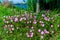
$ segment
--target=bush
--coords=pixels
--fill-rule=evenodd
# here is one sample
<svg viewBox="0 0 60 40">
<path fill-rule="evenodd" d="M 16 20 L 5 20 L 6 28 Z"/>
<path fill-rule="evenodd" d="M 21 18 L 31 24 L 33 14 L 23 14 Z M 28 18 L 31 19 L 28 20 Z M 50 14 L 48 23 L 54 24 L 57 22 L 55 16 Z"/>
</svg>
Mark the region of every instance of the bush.
<svg viewBox="0 0 60 40">
<path fill-rule="evenodd" d="M 23 40 L 31 39 L 32 40 L 36 40 L 34 39 L 38 40 L 42 39 L 47 40 L 51 37 L 53 37 L 53 35 L 55 35 L 59 30 L 60 26 L 60 22 L 59 19 L 60 21 L 59 17 L 60 19 L 59 14 L 60 13 L 56 14 L 58 11 L 54 11 L 46 10 L 47 11 L 42 11 L 39 13 L 38 14 L 30 12 L 24 12 L 23 14 L 11 16 L 3 16 L 4 25 L 3 26 L 5 33 L 5 34 L 9 35 L 8 34 L 12 35 L 10 34 L 18 34 L 16 35 L 20 34 L 21 35 L 17 36 L 17 38 L 22 40 L 23 37 Z"/>
</svg>

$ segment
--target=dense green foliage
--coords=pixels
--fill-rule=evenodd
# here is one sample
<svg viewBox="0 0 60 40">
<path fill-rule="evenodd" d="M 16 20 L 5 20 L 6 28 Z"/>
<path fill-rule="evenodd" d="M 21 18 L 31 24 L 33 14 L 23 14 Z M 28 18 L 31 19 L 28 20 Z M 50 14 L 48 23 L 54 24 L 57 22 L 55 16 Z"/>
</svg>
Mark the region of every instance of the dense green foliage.
<svg viewBox="0 0 60 40">
<path fill-rule="evenodd" d="M 2 6 L 0 6 L 0 40 L 40 40 L 40 39 L 42 40 L 60 40 L 60 26 L 57 25 L 60 25 L 60 12 L 58 10 L 53 10 L 52 12 L 51 10 L 43 10 L 38 13 L 38 14 L 32 12 L 26 12 L 26 11 L 23 10 L 20 10 L 16 8 L 15 10 L 14 8 L 7 8 L 7 7 L 5 7 L 4 6 L 2 7 Z M 9 16 L 13 16 L 14 18 L 18 16 L 18 18 L 22 17 L 23 18 L 23 16 L 22 15 L 24 15 L 25 13 L 25 11 L 28 17 L 27 20 L 23 20 L 21 22 L 19 21 L 18 22 L 15 22 L 13 21 L 13 22 L 11 22 L 11 24 L 13 24 L 14 25 L 14 29 L 12 29 L 12 32 L 8 30 L 8 28 L 6 30 L 4 29 L 4 25 L 9 25 L 10 24 L 10 19 L 9 19 Z M 44 29 L 47 29 L 49 31 L 49 34 L 44 34 L 44 38 L 42 39 L 40 38 L 41 35 L 40 35 L 40 33 L 38 32 L 38 29 L 44 30 Z M 28 37 L 26 36 L 26 32 L 28 32 L 29 33 L 29 31 L 33 29 L 34 30 L 33 32 L 34 33 L 34 36 L 30 38 L 30 37 Z M 41 24 L 39 24 L 40 19 L 42 21 L 44 22 L 45 26 L 41 26 Z M 46 17 L 48 17 L 49 20 L 45 20 L 44 17 L 42 16 L 42 14 L 46 15 Z M 34 21 L 34 16 L 36 16 L 36 19 L 35 19 L 36 21 L 35 22 L 38 22 L 36 24 L 33 24 L 33 21 Z M 6 23 L 4 21 L 5 19 L 9 21 L 9 23 Z M 32 23 L 28 23 L 28 24 L 25 23 L 24 22 L 29 22 L 29 21 L 32 21 Z M 53 25 L 51 29 L 51 25 Z M 16 29 L 16 27 L 20 27 Z M 32 26 L 34 27 L 31 29 Z M 29 18 L 32 17 L 31 19 Z M 27 26 L 29 26 L 28 28 Z M 51 23 L 53 23 L 51 24 Z M 32 13 L 32 14 L 31 14 Z M 29 16 L 28 15 L 29 15 Z M 32 16 L 31 16 L 32 15 Z M 30 17 L 29 17 L 30 16 Z M 52 17 L 53 17 L 53 18 Z M 50 18 L 50 19 L 49 18 Z M 51 19 L 52 18 L 52 19 Z"/>
</svg>

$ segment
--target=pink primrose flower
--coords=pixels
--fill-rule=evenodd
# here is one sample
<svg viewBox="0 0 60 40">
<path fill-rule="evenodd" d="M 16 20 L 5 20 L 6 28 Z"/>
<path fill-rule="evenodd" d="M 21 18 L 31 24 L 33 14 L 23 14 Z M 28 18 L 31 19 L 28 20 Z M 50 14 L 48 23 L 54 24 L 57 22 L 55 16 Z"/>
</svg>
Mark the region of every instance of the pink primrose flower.
<svg viewBox="0 0 60 40">
<path fill-rule="evenodd" d="M 18 19 L 17 16 L 14 20 L 14 22 L 18 22 Z"/>
</svg>

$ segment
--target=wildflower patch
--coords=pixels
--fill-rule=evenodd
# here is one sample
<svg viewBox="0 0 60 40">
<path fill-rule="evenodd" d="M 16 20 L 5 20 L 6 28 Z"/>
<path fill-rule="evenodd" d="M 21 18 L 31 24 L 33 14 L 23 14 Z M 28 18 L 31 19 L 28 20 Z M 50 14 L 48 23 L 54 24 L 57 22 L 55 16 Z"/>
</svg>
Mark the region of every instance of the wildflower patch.
<svg viewBox="0 0 60 40">
<path fill-rule="evenodd" d="M 37 36 L 42 39 L 50 35 L 51 35 L 55 34 L 57 30 L 56 30 L 59 26 L 60 27 L 59 23 L 56 27 L 56 29 L 55 28 L 55 23 L 54 25 L 55 19 L 54 17 L 50 17 L 50 15 L 47 15 L 43 13 L 42 14 L 38 13 L 39 14 L 33 13 L 25 13 L 21 15 L 9 16 L 4 16 L 3 18 L 4 24 L 3 29 L 4 27 L 4 31 L 5 29 L 7 34 L 9 33 L 13 34 L 11 33 L 14 33 L 15 30 L 20 30 L 22 32 L 20 29 L 24 28 L 23 29 L 25 33 L 25 36 L 28 38 L 34 38 L 32 37 Z M 54 20 L 54 21 L 53 22 L 53 20 Z M 24 30 L 25 29 L 27 30 Z"/>
</svg>

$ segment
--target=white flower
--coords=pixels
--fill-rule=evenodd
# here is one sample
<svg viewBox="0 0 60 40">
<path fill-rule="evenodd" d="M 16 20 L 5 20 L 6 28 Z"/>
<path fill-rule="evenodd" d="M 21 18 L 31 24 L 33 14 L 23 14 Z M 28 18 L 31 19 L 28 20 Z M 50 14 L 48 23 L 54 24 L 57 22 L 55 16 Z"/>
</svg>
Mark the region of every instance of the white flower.
<svg viewBox="0 0 60 40">
<path fill-rule="evenodd" d="M 41 39 L 45 38 L 43 37 L 45 36 L 41 36 Z"/>
</svg>

